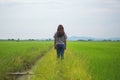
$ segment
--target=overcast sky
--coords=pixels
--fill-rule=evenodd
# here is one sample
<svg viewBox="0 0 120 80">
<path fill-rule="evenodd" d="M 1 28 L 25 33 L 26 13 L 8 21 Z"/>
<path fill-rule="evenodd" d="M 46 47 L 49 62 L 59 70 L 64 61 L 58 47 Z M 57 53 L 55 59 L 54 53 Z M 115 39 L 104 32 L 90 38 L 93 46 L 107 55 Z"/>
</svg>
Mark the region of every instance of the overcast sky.
<svg viewBox="0 0 120 80">
<path fill-rule="evenodd" d="M 113 37 L 120 37 L 120 0 L 0 0 L 0 38 L 4 39 L 11 38 L 19 38 L 23 39 L 30 38 L 53 38 L 53 36 L 57 29 L 57 27 L 59 24 L 63 24 L 65 31 L 68 36 L 81 36 L 100 37 L 108 37 L 106 38 Z"/>
</svg>

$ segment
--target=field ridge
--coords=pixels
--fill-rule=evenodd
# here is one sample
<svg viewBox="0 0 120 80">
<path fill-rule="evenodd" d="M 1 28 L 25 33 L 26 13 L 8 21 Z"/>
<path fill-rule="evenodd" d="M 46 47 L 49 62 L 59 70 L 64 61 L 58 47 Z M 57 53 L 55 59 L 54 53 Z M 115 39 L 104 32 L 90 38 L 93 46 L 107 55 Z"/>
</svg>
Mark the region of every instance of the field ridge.
<svg viewBox="0 0 120 80">
<path fill-rule="evenodd" d="M 65 58 L 64 60 L 58 59 L 56 57 L 56 51 L 53 49 L 52 49 L 48 52 L 47 52 L 45 56 L 37 62 L 35 66 L 33 66 L 33 68 L 28 72 L 32 72 L 34 74 L 32 75 L 27 75 L 18 79 L 19 80 L 91 80 L 91 76 L 87 70 L 86 66 L 84 62 L 83 58 L 80 58 L 74 54 L 71 50 L 67 49 L 65 52 Z"/>
<path fill-rule="evenodd" d="M 41 52 L 40 51 L 40 55 L 39 55 L 29 64 L 30 63 L 26 63 L 26 65 L 28 69 L 24 70 L 21 72 L 14 72 L 8 73 L 9 76 L 13 76 L 14 79 L 16 80 L 16 79 L 25 75 L 32 75 L 34 73 L 28 72 L 33 68 L 31 67 L 35 66 L 35 63 L 43 58 L 47 52 L 49 52 L 52 48 L 53 47 L 49 47 L 48 49 Z M 32 64 L 32 65 L 31 66 L 31 64 Z"/>
<path fill-rule="evenodd" d="M 52 48 L 53 47 L 49 47 L 48 50 L 45 50 L 39 53 L 42 53 L 36 57 L 31 63 L 33 64 L 31 67 L 35 65 L 35 63 L 43 57 L 44 57 L 46 53 L 50 51 Z"/>
<path fill-rule="evenodd" d="M 38 60 L 44 56 L 44 54 L 52 48 L 52 43 L 50 42 L 42 42 L 44 41 L 39 42 L 35 41 L 31 42 L 24 42 L 26 41 L 20 42 L 9 41 L 5 42 L 0 42 L 0 63 L 1 61 L 0 68 L 0 80 L 13 80 L 13 78 L 14 77 L 7 75 L 11 73 L 22 72 L 26 71 L 32 68 Z"/>
</svg>

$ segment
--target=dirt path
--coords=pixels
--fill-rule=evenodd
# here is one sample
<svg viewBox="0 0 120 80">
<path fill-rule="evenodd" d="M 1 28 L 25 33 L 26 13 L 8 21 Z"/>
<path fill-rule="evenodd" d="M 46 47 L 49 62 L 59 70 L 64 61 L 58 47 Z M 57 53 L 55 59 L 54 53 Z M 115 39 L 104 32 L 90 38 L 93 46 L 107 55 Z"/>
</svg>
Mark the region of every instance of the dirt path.
<svg viewBox="0 0 120 80">
<path fill-rule="evenodd" d="M 65 53 L 65 59 L 61 61 L 61 60 L 56 58 L 56 51 L 53 49 L 51 49 L 43 58 L 38 61 L 32 69 L 28 71 L 29 74 L 29 72 L 33 74 L 31 75 L 26 75 L 19 78 L 18 80 L 91 80 L 91 76 L 87 70 L 89 69 L 87 68 L 85 63 L 83 59 L 78 56 L 77 56 L 69 50 L 66 50 Z"/>
</svg>

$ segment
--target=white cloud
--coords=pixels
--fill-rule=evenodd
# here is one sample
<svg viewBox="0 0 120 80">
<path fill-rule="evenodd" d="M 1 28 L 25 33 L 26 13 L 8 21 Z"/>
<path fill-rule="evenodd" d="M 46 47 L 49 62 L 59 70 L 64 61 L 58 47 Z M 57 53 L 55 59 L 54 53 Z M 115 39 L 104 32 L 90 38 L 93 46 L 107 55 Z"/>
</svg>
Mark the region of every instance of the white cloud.
<svg viewBox="0 0 120 80">
<path fill-rule="evenodd" d="M 53 4 L 54 3 L 59 4 L 65 2 L 62 0 L 0 0 L 0 3 L 6 4 L 7 2 L 7 4 L 10 3 L 18 3 L 31 4 L 48 4 L 52 3 Z"/>
<path fill-rule="evenodd" d="M 103 2 L 110 7 L 114 7 L 117 8 L 115 7 L 120 8 L 120 0 L 104 0 Z"/>
<path fill-rule="evenodd" d="M 0 3 L 5 3 L 3 4 L 7 3 L 9 3 L 18 2 L 15 0 L 0 0 Z"/>
<path fill-rule="evenodd" d="M 112 33 L 110 32 L 116 33 L 114 32 L 119 33 L 119 28 L 118 28 L 120 24 L 119 22 L 120 20 L 118 12 L 120 11 L 120 7 L 115 5 L 119 5 L 119 1 L 107 0 L 63 0 L 0 0 L 0 3 L 7 3 L 5 6 L 0 6 L 0 34 L 6 35 L 6 37 L 9 36 L 11 36 L 11 33 L 15 35 L 16 37 L 18 36 L 20 36 L 15 33 L 21 34 L 25 34 L 31 37 L 33 37 L 36 35 L 39 37 L 37 38 L 41 37 L 48 36 L 46 37 L 53 36 L 54 32 L 56 31 L 57 25 L 61 23 L 61 24 L 65 25 L 65 31 L 66 31 L 71 35 L 82 35 L 105 36 L 101 32 L 105 33 L 105 31 L 107 36 L 108 36 Z M 7 6 L 9 2 L 9 4 L 13 3 L 20 3 L 20 5 L 16 4 L 15 6 Z M 29 32 L 31 32 L 36 32 L 33 34 Z M 115 36 L 120 36 L 116 34 L 115 34 Z M 114 27 L 114 29 L 116 30 L 112 31 Z M 111 27 L 111 28 L 108 27 L 112 26 Z M 116 28 L 115 26 L 116 24 Z M 47 28 L 47 32 L 46 30 Z M 0 37 L 1 39 L 1 35 Z"/>
</svg>

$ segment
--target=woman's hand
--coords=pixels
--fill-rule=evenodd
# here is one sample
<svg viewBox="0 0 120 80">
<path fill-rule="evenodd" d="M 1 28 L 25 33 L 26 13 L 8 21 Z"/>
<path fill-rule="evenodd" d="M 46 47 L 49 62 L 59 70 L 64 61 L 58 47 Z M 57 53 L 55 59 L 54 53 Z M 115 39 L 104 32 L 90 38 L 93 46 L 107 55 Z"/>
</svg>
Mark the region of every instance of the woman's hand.
<svg viewBox="0 0 120 80">
<path fill-rule="evenodd" d="M 66 50 L 66 45 L 64 49 Z"/>
<path fill-rule="evenodd" d="M 56 49 L 56 45 L 54 45 L 54 49 Z"/>
</svg>

